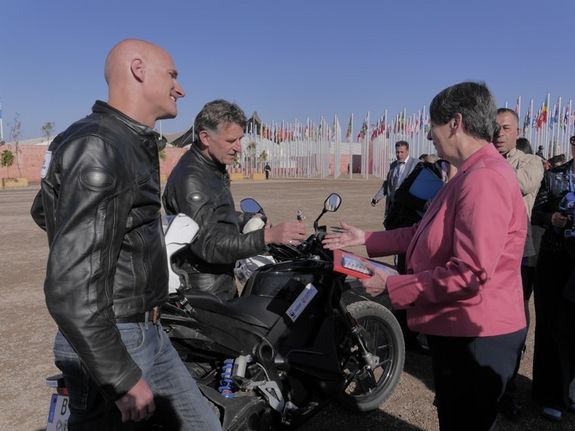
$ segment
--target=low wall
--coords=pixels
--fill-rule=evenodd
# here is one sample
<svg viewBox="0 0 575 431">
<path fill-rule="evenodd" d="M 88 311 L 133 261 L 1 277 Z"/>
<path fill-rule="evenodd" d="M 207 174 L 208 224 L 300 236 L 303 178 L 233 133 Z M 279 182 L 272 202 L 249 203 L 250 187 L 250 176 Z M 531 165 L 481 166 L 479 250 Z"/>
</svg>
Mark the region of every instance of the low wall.
<svg viewBox="0 0 575 431">
<path fill-rule="evenodd" d="M 11 167 L 0 167 L 0 178 L 12 177 L 26 177 L 30 183 L 40 183 L 40 175 L 45 153 L 48 147 L 43 145 L 28 145 L 20 144 L 18 148 L 18 164 L 15 160 Z M 168 176 L 171 171 L 181 156 L 187 150 L 180 148 L 170 147 L 166 147 L 164 151 L 166 157 L 160 161 L 160 170 L 162 176 Z M 4 145 L 0 147 L 0 153 L 5 150 L 11 150 L 14 154 L 16 150 L 14 145 Z"/>
<path fill-rule="evenodd" d="M 40 175 L 45 153 L 49 147 L 45 145 L 40 145 L 20 144 L 18 163 L 15 160 L 13 165 L 8 168 L 4 167 L 0 167 L 0 178 L 8 178 L 23 177 L 27 178 L 30 183 L 40 183 Z M 164 150 L 165 157 L 160 162 L 160 167 L 162 182 L 166 179 L 182 155 L 187 149 L 172 147 L 166 147 Z M 244 172 L 238 169 L 230 168 L 229 172 L 233 180 L 239 180 L 247 178 L 256 179 L 260 180 L 265 178 L 263 170 L 251 172 Z M 272 170 L 272 177 L 293 177 L 304 176 L 304 171 L 300 172 L 297 168 L 288 168 L 279 170 Z M 340 161 L 340 175 L 343 176 L 349 175 L 349 155 L 342 153 Z M 15 153 L 15 146 L 11 144 L 0 146 L 0 153 L 5 150 L 9 150 Z M 333 163 L 333 154 L 329 169 L 329 176 L 334 175 Z"/>
</svg>

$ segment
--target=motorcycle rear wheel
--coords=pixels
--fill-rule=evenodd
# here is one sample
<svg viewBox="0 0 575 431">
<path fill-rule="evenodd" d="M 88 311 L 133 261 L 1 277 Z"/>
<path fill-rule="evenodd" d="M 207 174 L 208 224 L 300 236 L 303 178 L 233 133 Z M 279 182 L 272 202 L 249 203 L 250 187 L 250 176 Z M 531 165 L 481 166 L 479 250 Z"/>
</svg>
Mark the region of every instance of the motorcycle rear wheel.
<svg viewBox="0 0 575 431">
<path fill-rule="evenodd" d="M 360 301 L 347 306 L 347 309 L 360 325 L 360 336 L 369 353 L 378 357 L 377 364 L 372 367 L 367 365 L 355 340 L 350 334 L 345 344 L 346 354 L 342 355 L 342 368 L 347 380 L 346 386 L 339 397 L 340 404 L 355 412 L 368 412 L 376 409 L 387 400 L 397 385 L 403 369 L 405 357 L 405 348 L 401 328 L 392 313 L 382 305 L 371 301 Z"/>
</svg>

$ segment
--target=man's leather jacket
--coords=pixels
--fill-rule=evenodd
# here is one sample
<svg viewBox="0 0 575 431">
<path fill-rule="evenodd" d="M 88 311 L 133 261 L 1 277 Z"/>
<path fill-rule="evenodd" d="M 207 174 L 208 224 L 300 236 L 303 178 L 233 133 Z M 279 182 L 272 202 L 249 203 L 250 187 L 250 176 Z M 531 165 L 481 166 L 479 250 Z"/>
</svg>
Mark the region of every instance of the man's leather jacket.
<svg viewBox="0 0 575 431">
<path fill-rule="evenodd" d="M 129 118 L 103 102 L 96 101 L 92 114 L 69 127 L 50 144 L 44 163 L 40 190 L 31 209 L 32 218 L 48 233 L 49 252 L 44 290 L 48 309 L 63 334 L 78 354 L 83 364 L 107 396 L 116 400 L 134 386 L 141 376 L 141 371 L 130 356 L 121 339 L 114 319 L 143 313 L 167 300 L 167 263 L 160 216 L 159 137 L 153 130 Z"/>
<path fill-rule="evenodd" d="M 233 268 L 237 260 L 259 254 L 265 251 L 264 232 L 260 229 L 243 235 L 240 229 L 246 221 L 242 215 L 236 212 L 230 189 L 230 180 L 225 165 L 217 163 L 203 155 L 194 143 L 191 147 L 181 158 L 172 172 L 167 182 L 163 197 L 164 208 L 167 214 L 183 213 L 191 217 L 199 226 L 199 231 L 195 240 L 176 257 L 178 265 L 188 273 L 190 287 L 210 292 L 224 299 L 231 299 L 235 294 L 235 287 L 233 281 Z"/>
<path fill-rule="evenodd" d="M 569 192 L 569 176 L 572 175 L 572 168 L 574 159 L 558 167 L 556 167 L 545 172 L 533 209 L 532 216 L 532 223 L 546 229 L 541 242 L 541 250 L 550 251 L 556 253 L 568 252 L 575 261 L 575 238 L 565 238 L 565 229 L 572 229 L 573 225 L 570 221 L 565 228 L 558 228 L 553 226 L 551 222 L 553 213 L 560 212 L 559 208 L 559 204 L 566 192 Z"/>
</svg>

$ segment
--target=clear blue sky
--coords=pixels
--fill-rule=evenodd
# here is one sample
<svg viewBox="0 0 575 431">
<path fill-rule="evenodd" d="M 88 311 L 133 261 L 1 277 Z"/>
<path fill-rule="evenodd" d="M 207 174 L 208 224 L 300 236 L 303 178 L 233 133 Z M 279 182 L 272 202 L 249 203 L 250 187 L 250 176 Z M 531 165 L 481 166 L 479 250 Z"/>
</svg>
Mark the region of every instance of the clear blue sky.
<svg viewBox="0 0 575 431">
<path fill-rule="evenodd" d="M 165 133 L 187 130 L 203 103 L 222 97 L 236 102 L 250 115 L 255 109 L 265 121 L 288 121 L 339 117 L 342 128 L 353 111 L 356 131 L 367 110 L 374 119 L 388 109 L 390 118 L 405 107 L 408 113 L 416 112 L 440 90 L 462 80 L 485 80 L 502 106 L 507 100 L 512 108 L 518 95 L 523 97 L 523 112 L 530 98 L 534 96 L 536 109 L 550 91 L 552 104 L 561 95 L 564 103 L 575 96 L 575 54 L 574 49 L 575 1 L 443 0 L 347 0 L 225 0 L 167 1 L 3 0 L 0 7 L 0 100 L 3 110 L 5 139 L 15 114 L 20 113 L 23 140 L 40 136 L 43 123 L 54 121 L 57 133 L 89 112 L 94 100 L 107 98 L 102 64 L 109 49 L 122 38 L 135 37 L 152 41 L 167 49 L 174 58 L 187 96 L 179 102 L 179 118 L 162 122 Z"/>
</svg>

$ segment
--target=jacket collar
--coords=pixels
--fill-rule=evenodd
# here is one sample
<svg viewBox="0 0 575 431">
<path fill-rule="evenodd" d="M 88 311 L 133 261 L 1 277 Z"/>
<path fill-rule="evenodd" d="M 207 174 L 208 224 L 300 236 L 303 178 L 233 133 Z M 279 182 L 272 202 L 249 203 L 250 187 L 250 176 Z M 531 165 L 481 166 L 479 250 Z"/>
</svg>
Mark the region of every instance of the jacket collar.
<svg viewBox="0 0 575 431">
<path fill-rule="evenodd" d="M 501 157 L 501 154 L 497 150 L 494 145 L 490 144 L 485 144 L 465 160 L 458 169 L 458 173 L 466 171 L 470 167 L 475 164 L 479 160 L 485 158 L 494 158 Z"/>
<path fill-rule="evenodd" d="M 504 155 L 505 158 L 507 159 L 511 158 L 516 154 L 518 150 L 515 148 L 513 148 L 505 154 Z"/>
<path fill-rule="evenodd" d="M 141 123 L 140 123 L 129 117 L 120 111 L 114 108 L 107 103 L 99 100 L 97 100 L 92 107 L 92 112 L 100 114 L 104 114 L 112 116 L 119 121 L 123 123 L 135 133 L 142 136 L 144 138 L 153 138 L 156 142 L 159 150 L 161 150 L 165 147 L 167 142 L 166 139 L 153 129 Z"/>
<path fill-rule="evenodd" d="M 205 156 L 201 151 L 199 147 L 193 142 L 189 151 L 193 152 L 201 163 L 212 170 L 217 171 L 224 175 L 227 175 L 227 165 L 219 163 L 210 158 Z"/>
</svg>

